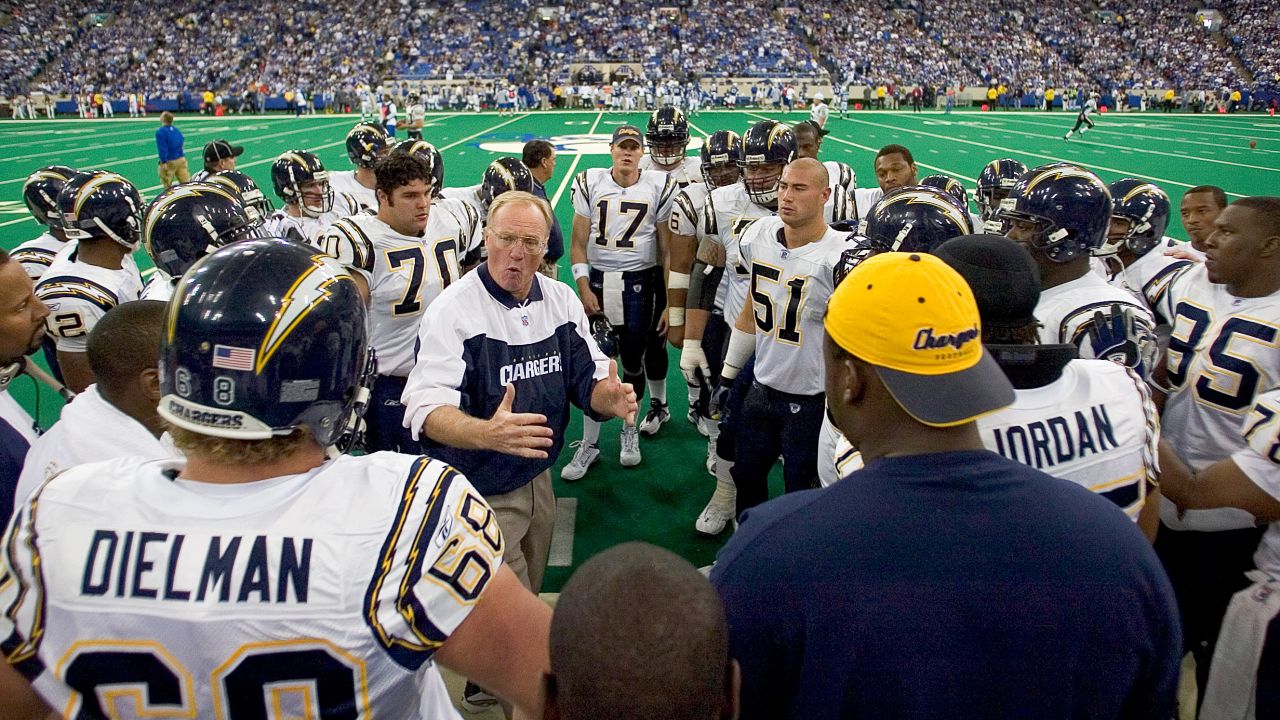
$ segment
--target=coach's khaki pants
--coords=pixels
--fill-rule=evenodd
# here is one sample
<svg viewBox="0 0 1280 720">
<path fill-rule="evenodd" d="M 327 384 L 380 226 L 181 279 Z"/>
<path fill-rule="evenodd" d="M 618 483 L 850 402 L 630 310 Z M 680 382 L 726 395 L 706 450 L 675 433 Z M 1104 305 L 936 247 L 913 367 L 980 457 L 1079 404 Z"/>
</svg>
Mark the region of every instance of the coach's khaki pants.
<svg viewBox="0 0 1280 720">
<path fill-rule="evenodd" d="M 548 558 L 555 514 L 555 500 L 549 470 L 540 474 L 524 486 L 508 493 L 485 498 L 494 511 L 504 537 L 504 561 L 524 586 L 536 594 L 540 590 Z"/>
<path fill-rule="evenodd" d="M 185 156 L 170 161 L 159 163 L 158 172 L 162 183 L 166 188 L 174 184 L 175 178 L 178 183 L 189 182 L 190 174 L 187 160 Z"/>
</svg>

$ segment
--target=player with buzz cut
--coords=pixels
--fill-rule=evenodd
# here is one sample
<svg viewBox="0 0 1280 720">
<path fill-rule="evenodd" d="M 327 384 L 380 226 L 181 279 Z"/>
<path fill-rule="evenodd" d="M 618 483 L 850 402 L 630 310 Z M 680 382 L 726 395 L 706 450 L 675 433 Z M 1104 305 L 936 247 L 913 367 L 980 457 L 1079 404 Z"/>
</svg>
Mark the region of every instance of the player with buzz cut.
<svg viewBox="0 0 1280 720">
<path fill-rule="evenodd" d="M 667 327 L 664 269 L 670 238 L 669 222 L 676 185 L 666 173 L 639 169 L 644 150 L 644 135 L 633 125 L 621 125 L 614 129 L 610 144 L 612 167 L 587 169 L 574 177 L 570 189 L 575 216 L 571 236 L 572 273 L 588 316 L 602 311 L 619 334 L 620 362 L 624 380 L 636 388 L 640 400 L 646 386 L 651 396 L 650 408 L 639 427 L 624 422 L 620 438 L 620 464 L 627 468 L 641 463 L 639 432 L 652 436 L 669 418 L 666 399 L 667 354 L 664 339 Z M 580 480 L 599 456 L 600 422 L 585 417 L 583 436 L 570 463 L 561 470 L 563 480 Z"/>
<path fill-rule="evenodd" d="M 370 451 L 418 452 L 419 446 L 402 426 L 404 409 L 399 400 L 414 361 L 417 332 L 425 308 L 461 274 L 461 262 L 474 238 L 471 228 L 464 228 L 450 212 L 433 212 L 431 196 L 433 178 L 430 163 L 411 153 L 394 153 L 377 161 L 373 169 L 377 177 L 378 207 L 377 215 L 359 214 L 334 222 L 316 241 L 320 248 L 349 269 L 367 305 L 370 342 L 378 359 L 378 374 L 372 390 L 371 410 L 366 417 L 366 448 Z"/>
<path fill-rule="evenodd" d="M 1214 232 L 1204 240 L 1205 260 L 1182 273 L 1169 287 L 1156 313 L 1172 326 L 1165 363 L 1168 392 L 1162 419 L 1165 439 L 1181 461 L 1197 473 L 1244 450 L 1248 443 L 1239 431 L 1260 395 L 1280 389 L 1280 197 L 1242 197 L 1226 207 L 1214 221 Z M 1204 691 L 1224 613 L 1232 594 L 1244 589 L 1262 529 L 1250 513 L 1235 507 L 1181 511 L 1171 502 L 1164 503 L 1161 514 L 1162 527 L 1155 543 L 1179 600 L 1188 650 L 1196 657 L 1199 688 Z"/>
<path fill-rule="evenodd" d="M 362 208 L 377 211 L 376 183 L 373 167 L 377 160 L 389 151 L 393 143 L 383 126 L 372 123 L 359 123 L 348 132 L 345 139 L 346 154 L 355 169 L 329 172 L 329 181 L 335 193 L 348 195 L 355 198 Z"/>
<path fill-rule="evenodd" d="M 549 608 L 523 587 L 503 561 L 504 538 L 492 509 L 459 471 L 431 458 L 402 454 L 340 455 L 358 424 L 372 362 L 366 340 L 364 305 L 352 275 L 335 261 L 300 243 L 256 238 L 219 249 L 181 282 L 168 309 L 160 353 L 160 412 L 185 460 L 116 459 L 71 468 L 44 484 L 20 505 L 10 525 L 0 566 L 1 717 L 17 717 L 40 706 L 30 691 L 71 717 L 338 717 L 457 718 L 437 664 L 476 679 L 532 718 L 542 714 L 541 679 L 548 666 Z"/>
<path fill-rule="evenodd" d="M 657 170 L 667 174 L 679 189 L 694 183 L 702 182 L 701 161 L 698 156 L 685 156 L 690 139 L 688 120 L 683 111 L 675 107 L 667 106 L 654 111 L 650 116 L 645 137 L 648 153 L 642 157 L 639 166 L 641 171 Z"/>
</svg>

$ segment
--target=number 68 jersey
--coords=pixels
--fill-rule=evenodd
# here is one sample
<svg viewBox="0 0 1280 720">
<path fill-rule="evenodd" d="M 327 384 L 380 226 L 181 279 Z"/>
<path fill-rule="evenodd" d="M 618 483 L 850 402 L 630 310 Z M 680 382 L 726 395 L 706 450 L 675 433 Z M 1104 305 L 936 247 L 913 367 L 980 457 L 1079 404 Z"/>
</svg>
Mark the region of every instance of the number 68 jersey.
<svg viewBox="0 0 1280 720">
<path fill-rule="evenodd" d="M 609 272 L 621 272 L 645 270 L 663 262 L 658 254 L 657 232 L 659 224 L 669 224 L 675 192 L 678 188 L 665 172 L 653 170 L 640 171 L 638 182 L 625 188 L 616 183 L 609 168 L 593 168 L 578 173 L 571 184 L 571 198 L 575 214 L 591 220 L 591 228 L 587 243 L 587 261 L 593 269 Z"/>
<path fill-rule="evenodd" d="M 120 459 L 76 467 L 49 481 L 16 513 L 5 542 L 0 588 L 0 653 L 66 718 L 196 718 L 337 717 L 457 718 L 431 657 L 468 615 L 498 570 L 504 542 L 493 512 L 465 478 L 445 464 L 424 457 L 379 453 L 362 457 L 341 456 L 307 473 L 236 485 L 217 485 L 176 479 L 175 462 Z"/>
<path fill-rule="evenodd" d="M 1254 298 L 1238 298 L 1229 293 L 1226 286 L 1209 282 L 1205 266 L 1199 264 L 1183 273 L 1171 286 L 1157 310 L 1171 326 L 1166 366 L 1170 392 L 1162 419 L 1164 436 L 1182 459 L 1196 472 L 1246 447 L 1239 430 L 1258 395 L 1280 388 L 1280 293 Z M 1239 509 L 1192 510 L 1179 517 L 1175 506 L 1166 499 L 1162 505 L 1162 520 L 1172 528 L 1208 531 L 1254 527 L 1253 517 Z"/>
</svg>

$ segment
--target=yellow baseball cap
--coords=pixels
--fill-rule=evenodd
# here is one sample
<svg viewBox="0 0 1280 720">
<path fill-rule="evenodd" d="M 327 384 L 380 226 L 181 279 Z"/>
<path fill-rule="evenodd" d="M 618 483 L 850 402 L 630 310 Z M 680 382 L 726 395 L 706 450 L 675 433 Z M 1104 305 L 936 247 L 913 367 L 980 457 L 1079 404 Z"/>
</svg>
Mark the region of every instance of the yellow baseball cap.
<svg viewBox="0 0 1280 720">
<path fill-rule="evenodd" d="M 844 350 L 875 367 L 880 379 L 900 406 L 920 423 L 937 427 L 957 426 L 1012 404 L 1016 394 L 1005 374 L 981 345 L 981 318 L 971 289 L 960 274 L 933 255 L 914 253 L 884 253 L 868 258 L 852 270 L 831 296 L 824 324 L 829 337 Z"/>
</svg>

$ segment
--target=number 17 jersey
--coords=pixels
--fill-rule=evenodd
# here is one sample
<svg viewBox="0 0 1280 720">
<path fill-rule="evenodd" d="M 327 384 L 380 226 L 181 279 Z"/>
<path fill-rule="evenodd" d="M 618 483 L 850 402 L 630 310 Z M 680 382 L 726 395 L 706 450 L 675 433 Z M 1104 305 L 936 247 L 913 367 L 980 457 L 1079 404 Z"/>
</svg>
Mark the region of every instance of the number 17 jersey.
<svg viewBox="0 0 1280 720">
<path fill-rule="evenodd" d="M 669 222 L 674 195 L 678 187 L 665 172 L 653 170 L 639 172 L 639 181 L 628 187 L 617 185 L 609 168 L 592 168 L 579 173 L 571 184 L 571 198 L 575 214 L 591 220 L 591 228 L 587 243 L 587 261 L 593 269 L 609 272 L 622 272 L 644 270 L 660 264 L 663 260 L 658 254 L 657 230 L 659 223 L 665 225 Z"/>
</svg>

